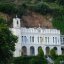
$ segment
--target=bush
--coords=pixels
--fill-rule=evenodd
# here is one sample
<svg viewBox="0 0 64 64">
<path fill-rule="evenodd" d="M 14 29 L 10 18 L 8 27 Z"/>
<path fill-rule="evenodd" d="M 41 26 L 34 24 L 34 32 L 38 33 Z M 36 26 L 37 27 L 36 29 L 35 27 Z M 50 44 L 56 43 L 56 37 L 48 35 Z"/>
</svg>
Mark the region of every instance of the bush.
<svg viewBox="0 0 64 64">
<path fill-rule="evenodd" d="M 51 49 L 50 52 L 50 56 L 53 57 L 51 58 L 55 60 L 56 59 L 58 55 L 56 53 L 54 49 Z"/>
<path fill-rule="evenodd" d="M 38 56 L 43 58 L 44 57 L 44 53 L 41 47 L 38 49 Z"/>
<path fill-rule="evenodd" d="M 16 10 L 15 5 L 10 3 L 11 4 L 7 3 L 3 4 L 4 3 L 0 3 L 0 11 L 8 14 L 12 14 L 16 13 L 17 9 Z"/>
<path fill-rule="evenodd" d="M 46 4 L 39 2 L 41 3 L 34 4 L 30 6 L 31 5 L 28 6 L 30 10 L 40 13 L 45 15 L 52 12 L 52 11 Z"/>
<path fill-rule="evenodd" d="M 45 59 L 42 59 L 37 56 L 28 56 L 24 57 L 18 57 L 14 58 L 14 59 L 13 63 L 16 64 L 47 64 Z"/>
<path fill-rule="evenodd" d="M 24 4 L 18 5 L 18 6 L 14 4 L 8 3 L 0 3 L 0 12 L 1 12 L 11 15 L 18 14 L 16 15 L 23 16 L 21 15 L 25 14 L 26 10 L 27 10 L 27 6 Z"/>
<path fill-rule="evenodd" d="M 52 25 L 53 23 L 54 28 L 60 29 L 61 33 L 64 34 L 64 15 L 60 16 L 55 17 L 57 18 L 53 18 Z"/>
</svg>

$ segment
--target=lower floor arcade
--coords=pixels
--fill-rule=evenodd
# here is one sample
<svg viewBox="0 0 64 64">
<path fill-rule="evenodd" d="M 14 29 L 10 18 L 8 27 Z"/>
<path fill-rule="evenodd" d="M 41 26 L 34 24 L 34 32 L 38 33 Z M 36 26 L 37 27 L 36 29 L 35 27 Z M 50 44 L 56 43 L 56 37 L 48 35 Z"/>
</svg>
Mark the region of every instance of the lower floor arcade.
<svg viewBox="0 0 64 64">
<path fill-rule="evenodd" d="M 50 54 L 50 50 L 54 48 L 54 49 L 58 55 L 64 54 L 64 47 L 58 46 L 29 46 L 31 47 L 27 46 L 22 46 L 21 51 L 21 55 L 23 56 L 32 55 L 30 56 L 37 55 L 39 51 L 39 48 L 43 48 L 41 49 L 43 50 L 45 55 L 49 55 Z"/>
</svg>

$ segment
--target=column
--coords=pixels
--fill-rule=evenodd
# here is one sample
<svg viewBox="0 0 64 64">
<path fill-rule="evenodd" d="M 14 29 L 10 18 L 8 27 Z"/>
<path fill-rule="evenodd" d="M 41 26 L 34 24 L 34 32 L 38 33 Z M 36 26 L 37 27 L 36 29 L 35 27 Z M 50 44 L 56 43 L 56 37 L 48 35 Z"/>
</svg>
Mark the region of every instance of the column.
<svg viewBox="0 0 64 64">
<path fill-rule="evenodd" d="M 58 56 L 59 55 L 61 55 L 62 54 L 61 47 L 62 46 L 58 46 L 57 49 Z"/>
<path fill-rule="evenodd" d="M 27 55 L 30 56 L 30 48 L 31 47 L 27 46 Z"/>
<path fill-rule="evenodd" d="M 39 47 L 35 46 L 35 55 L 38 55 L 38 48 Z"/>
</svg>

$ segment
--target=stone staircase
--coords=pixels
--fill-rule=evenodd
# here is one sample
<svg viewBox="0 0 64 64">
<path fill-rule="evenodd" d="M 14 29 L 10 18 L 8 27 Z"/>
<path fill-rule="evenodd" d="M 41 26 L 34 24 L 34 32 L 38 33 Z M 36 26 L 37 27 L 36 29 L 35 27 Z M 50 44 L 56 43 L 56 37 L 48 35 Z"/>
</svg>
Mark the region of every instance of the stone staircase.
<svg viewBox="0 0 64 64">
<path fill-rule="evenodd" d="M 49 64 L 54 64 L 54 61 L 50 58 L 52 57 L 47 56 L 46 59 L 48 63 Z"/>
</svg>

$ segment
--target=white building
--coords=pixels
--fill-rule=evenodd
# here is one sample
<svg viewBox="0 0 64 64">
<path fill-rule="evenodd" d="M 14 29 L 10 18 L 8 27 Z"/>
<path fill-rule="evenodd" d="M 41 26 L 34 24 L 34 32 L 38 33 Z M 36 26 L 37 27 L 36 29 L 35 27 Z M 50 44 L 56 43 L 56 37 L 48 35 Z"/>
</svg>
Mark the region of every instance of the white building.
<svg viewBox="0 0 64 64">
<path fill-rule="evenodd" d="M 20 24 L 20 19 L 16 17 L 17 18 L 13 18 L 13 28 L 10 28 L 10 29 L 14 35 L 16 35 L 18 38 L 18 42 L 16 44 L 15 49 L 16 49 L 14 53 L 14 56 L 17 57 L 23 55 L 29 55 L 27 56 L 32 55 L 37 55 L 38 53 L 38 49 L 41 47 L 43 50 L 45 55 L 49 54 L 50 49 L 54 48 L 55 49 L 57 54 L 59 55 L 64 54 L 63 50 L 64 52 L 64 36 L 62 35 L 61 37 L 60 30 L 54 29 L 46 29 L 38 27 L 39 28 L 31 28 L 21 27 Z"/>
</svg>

